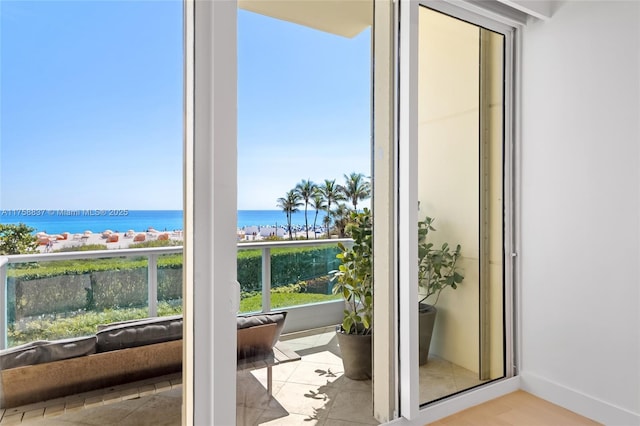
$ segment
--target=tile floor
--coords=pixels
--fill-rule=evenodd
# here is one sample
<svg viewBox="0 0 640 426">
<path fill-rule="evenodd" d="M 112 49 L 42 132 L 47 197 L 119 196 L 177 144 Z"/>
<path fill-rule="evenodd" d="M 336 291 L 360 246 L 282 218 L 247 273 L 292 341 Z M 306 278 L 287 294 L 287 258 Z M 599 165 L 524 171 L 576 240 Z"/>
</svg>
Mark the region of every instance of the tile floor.
<svg viewBox="0 0 640 426">
<path fill-rule="evenodd" d="M 181 424 L 182 387 L 180 373 L 151 380 L 147 380 L 121 386 L 84 393 L 0 411 L 2 415 L 0 422 L 1 426 L 19 424 L 28 425 L 65 426 L 112 425 L 135 426 L 144 425 L 165 426 Z"/>
<path fill-rule="evenodd" d="M 344 377 L 334 327 L 328 327 L 282 336 L 281 340 L 303 357 L 300 361 L 273 367 L 273 398 L 269 399 L 266 390 L 266 369 L 237 372 L 237 426 L 314 425 L 332 426 L 378 424 L 372 414 L 371 381 L 354 381 Z M 178 374 L 159 379 L 87 393 L 0 411 L 0 426 L 15 424 L 66 426 L 109 425 L 181 425 L 182 385 Z M 437 357 L 431 357 L 428 363 L 420 369 L 421 401 L 433 400 L 480 383 L 471 372 Z"/>
<path fill-rule="evenodd" d="M 237 425 L 247 426 L 262 425 L 266 426 L 285 425 L 355 425 L 362 424 L 375 425 L 379 424 L 372 415 L 371 381 L 354 381 L 343 376 L 343 369 L 334 327 L 314 330 L 282 336 L 280 340 L 303 357 L 300 361 L 273 367 L 273 398 L 269 400 L 266 391 L 266 373 L 264 369 L 238 373 L 237 399 Z"/>
<path fill-rule="evenodd" d="M 478 374 L 445 360 L 445 359 L 430 354 L 428 362 L 420 367 L 419 373 L 420 403 L 424 404 L 473 387 L 482 384 L 484 381 L 478 379 Z"/>
</svg>

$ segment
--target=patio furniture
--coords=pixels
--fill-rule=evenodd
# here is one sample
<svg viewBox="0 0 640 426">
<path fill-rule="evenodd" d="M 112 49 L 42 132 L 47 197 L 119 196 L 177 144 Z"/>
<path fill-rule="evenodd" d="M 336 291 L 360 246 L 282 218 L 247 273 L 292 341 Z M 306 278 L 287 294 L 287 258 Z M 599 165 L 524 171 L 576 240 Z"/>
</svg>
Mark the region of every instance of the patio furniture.
<svg viewBox="0 0 640 426">
<path fill-rule="evenodd" d="M 10 408 L 94 390 L 107 388 L 175 373 L 182 372 L 182 342 L 183 320 L 181 315 L 124 321 L 99 326 L 95 335 L 52 341 L 36 341 L 0 351 L 0 408 Z M 268 396 L 272 395 L 271 367 L 282 363 L 300 360 L 300 356 L 277 342 L 286 317 L 286 312 L 241 316 L 237 317 L 238 337 L 238 370 L 268 367 Z"/>
<path fill-rule="evenodd" d="M 245 316 L 239 316 L 237 320 L 237 371 L 267 368 L 267 391 L 270 398 L 272 395 L 272 367 L 281 364 L 300 360 L 302 358 L 296 352 L 288 348 L 278 340 L 286 318 L 286 312 L 266 314 L 257 314 Z"/>
<path fill-rule="evenodd" d="M 0 408 L 8 408 L 117 385 L 182 371 L 182 316 L 172 316 L 108 324 L 94 335 L 54 341 L 38 341 L 0 351 L 0 383 L 2 390 L 0 397 Z"/>
</svg>

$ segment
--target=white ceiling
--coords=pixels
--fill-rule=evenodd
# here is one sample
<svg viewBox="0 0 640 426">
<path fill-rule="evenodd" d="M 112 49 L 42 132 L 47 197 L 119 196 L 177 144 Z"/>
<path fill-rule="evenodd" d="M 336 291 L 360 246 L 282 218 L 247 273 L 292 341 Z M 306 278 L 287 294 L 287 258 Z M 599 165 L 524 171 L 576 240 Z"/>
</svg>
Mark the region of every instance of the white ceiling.
<svg viewBox="0 0 640 426">
<path fill-rule="evenodd" d="M 239 8 L 249 11 L 310 27 L 315 29 L 350 38 L 355 36 L 368 27 L 372 25 L 373 13 L 373 4 L 371 0 L 249 0 L 238 0 Z"/>
</svg>

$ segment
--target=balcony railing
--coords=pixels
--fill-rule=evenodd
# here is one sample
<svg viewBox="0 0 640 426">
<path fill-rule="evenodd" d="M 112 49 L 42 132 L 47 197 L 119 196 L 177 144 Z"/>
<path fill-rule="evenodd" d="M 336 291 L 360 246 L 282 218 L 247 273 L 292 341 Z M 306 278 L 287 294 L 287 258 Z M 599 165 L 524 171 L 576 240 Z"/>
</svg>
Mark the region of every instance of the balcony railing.
<svg viewBox="0 0 640 426">
<path fill-rule="evenodd" d="M 8 320 L 7 280 L 9 267 L 27 263 L 114 258 L 147 258 L 147 303 L 149 316 L 158 316 L 158 260 L 161 255 L 182 254 L 182 246 L 172 247 L 71 252 L 24 255 L 16 255 L 0 256 L 0 349 L 7 348 Z M 238 244 L 238 250 L 261 250 L 261 310 L 266 313 L 272 310 L 271 296 L 272 280 L 272 250 L 291 248 L 333 246 L 340 242 L 346 245 L 352 244 L 352 240 L 348 239 L 328 240 L 264 241 Z M 289 312 L 287 331 L 294 331 L 338 323 L 344 306 L 340 300 L 311 305 L 292 307 L 286 307 Z"/>
</svg>

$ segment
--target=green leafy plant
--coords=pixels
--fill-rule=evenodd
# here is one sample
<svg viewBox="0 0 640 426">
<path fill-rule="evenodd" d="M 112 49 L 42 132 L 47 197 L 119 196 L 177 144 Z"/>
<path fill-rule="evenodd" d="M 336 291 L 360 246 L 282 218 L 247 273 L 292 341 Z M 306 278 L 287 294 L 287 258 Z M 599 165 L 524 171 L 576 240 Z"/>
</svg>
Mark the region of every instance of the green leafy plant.
<svg viewBox="0 0 640 426">
<path fill-rule="evenodd" d="M 336 256 L 341 262 L 337 271 L 332 271 L 334 284 L 333 293 L 342 295 L 348 306 L 344 311 L 342 326 L 343 331 L 348 334 L 359 334 L 364 335 L 371 334 L 372 322 L 373 297 L 372 286 L 372 220 L 370 210 L 366 208 L 361 212 L 351 212 L 348 228 L 354 241 L 353 246 L 348 248 L 340 242 L 338 245 L 341 251 Z"/>
<path fill-rule="evenodd" d="M 27 254 L 37 252 L 37 238 L 32 233 L 35 229 L 23 223 L 16 224 L 0 224 L 0 254 L 4 254 L 8 255 L 15 254 Z"/>
<path fill-rule="evenodd" d="M 435 248 L 433 243 L 427 241 L 428 233 L 436 230 L 432 225 L 435 219 L 427 216 L 425 220 L 418 222 L 418 246 L 419 266 L 418 270 L 419 286 L 424 292 L 420 303 L 435 295 L 435 301 L 430 305 L 435 305 L 437 302 L 441 293 L 445 288 L 449 287 L 455 290 L 464 278 L 456 264 L 461 254 L 461 247 L 459 243 L 453 251 L 447 242 L 442 244 L 441 248 Z"/>
</svg>

